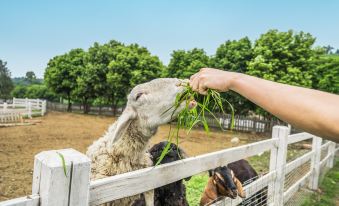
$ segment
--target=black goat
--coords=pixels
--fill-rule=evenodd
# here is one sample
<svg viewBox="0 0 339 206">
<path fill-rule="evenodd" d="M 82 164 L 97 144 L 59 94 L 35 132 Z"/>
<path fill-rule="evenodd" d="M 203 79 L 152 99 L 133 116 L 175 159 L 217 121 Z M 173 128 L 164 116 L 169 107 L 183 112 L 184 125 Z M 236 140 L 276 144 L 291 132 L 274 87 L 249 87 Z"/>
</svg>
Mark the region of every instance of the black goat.
<svg viewBox="0 0 339 206">
<path fill-rule="evenodd" d="M 186 199 L 186 189 L 181 179 L 179 181 L 163 186 L 154 190 L 154 206 L 188 206 L 188 203 Z M 161 164 L 173 162 L 187 157 L 186 153 L 182 149 L 177 147 L 175 144 L 171 143 L 169 151 L 162 161 Z M 164 141 L 159 143 L 155 145 L 149 150 L 154 165 L 157 161 L 168 142 Z M 145 206 L 145 201 L 143 196 L 132 205 L 134 206 Z M 187 181 L 191 178 L 189 177 L 185 179 Z"/>
</svg>

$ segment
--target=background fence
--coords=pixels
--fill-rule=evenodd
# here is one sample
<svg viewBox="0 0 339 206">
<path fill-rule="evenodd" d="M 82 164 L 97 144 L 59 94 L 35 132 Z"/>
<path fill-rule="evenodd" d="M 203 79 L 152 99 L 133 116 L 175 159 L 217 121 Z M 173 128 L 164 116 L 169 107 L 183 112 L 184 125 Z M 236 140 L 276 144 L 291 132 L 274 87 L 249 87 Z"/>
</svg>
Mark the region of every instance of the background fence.
<svg viewBox="0 0 339 206">
<path fill-rule="evenodd" d="M 90 181 L 90 161 L 86 155 L 72 149 L 45 151 L 35 156 L 32 191 L 33 195 L 26 197 L 11 200 L 0 203 L 1 206 L 47 205 L 51 206 L 82 205 L 97 205 L 114 200 L 145 192 L 193 175 L 242 159 L 266 152 L 270 152 L 269 165 L 269 171 L 244 187 L 248 198 L 261 191 L 265 191 L 265 205 L 293 205 L 292 201 L 302 187 L 306 186 L 312 190 L 317 190 L 319 179 L 325 167 L 329 168 L 333 167 L 333 162 L 337 149 L 335 143 L 328 141 L 324 141 L 319 137 L 306 133 L 301 133 L 289 135 L 290 129 L 283 126 L 274 126 L 271 139 L 266 140 L 185 159 L 151 168 L 147 168 L 102 179 Z M 304 140 L 312 141 L 312 149 L 292 160 L 288 160 L 288 146 Z M 237 205 L 245 200 L 238 197 L 237 199 L 225 199 L 221 200 L 213 205 Z M 62 161 L 59 154 L 63 155 L 65 162 L 66 170 L 65 174 Z M 257 202 L 250 205 L 263 205 L 263 203 Z M 298 174 L 291 177 L 291 173 Z"/>
<path fill-rule="evenodd" d="M 261 116 L 252 116 L 252 117 L 241 115 L 235 115 L 234 120 L 235 124 L 233 130 L 238 131 L 246 132 L 267 133 L 271 133 L 274 125 L 282 125 L 286 126 L 288 124 L 275 118 L 268 119 Z M 225 114 L 215 114 L 217 121 L 213 116 L 206 114 L 206 120 L 208 124 L 211 128 L 220 129 L 220 125 L 224 129 L 230 129 L 231 123 L 231 115 L 229 114 L 223 115 Z M 114 111 L 113 111 L 111 107 L 107 106 L 91 106 L 90 109 L 89 114 L 102 115 L 114 115 Z M 66 104 L 51 102 L 47 102 L 47 110 L 66 112 L 68 105 Z M 82 113 L 83 109 L 82 105 L 76 104 L 72 104 L 71 109 L 72 107 L 72 112 L 78 113 Z M 116 112 L 115 115 L 120 115 L 123 109 L 121 106 Z M 291 128 L 291 133 L 301 132 L 295 128 Z"/>
<path fill-rule="evenodd" d="M 27 99 L 13 98 L 11 102 L 4 102 L 0 104 L 0 123 L 10 123 L 22 121 L 22 117 L 28 116 L 26 117 L 32 118 L 32 116 L 42 116 L 46 113 L 47 109 L 47 104 L 46 100 L 34 99 Z"/>
</svg>

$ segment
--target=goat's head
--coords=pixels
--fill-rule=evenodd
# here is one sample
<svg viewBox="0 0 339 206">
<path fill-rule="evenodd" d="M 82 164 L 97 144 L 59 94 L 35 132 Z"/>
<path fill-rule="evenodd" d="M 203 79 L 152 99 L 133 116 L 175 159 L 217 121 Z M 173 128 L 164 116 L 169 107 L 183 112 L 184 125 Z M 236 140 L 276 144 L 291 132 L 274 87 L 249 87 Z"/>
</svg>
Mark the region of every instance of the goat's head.
<svg viewBox="0 0 339 206">
<path fill-rule="evenodd" d="M 161 164 L 169 163 L 172 162 L 187 158 L 188 158 L 188 156 L 184 150 L 179 147 L 175 144 L 174 143 L 170 143 L 170 148 L 165 156 L 161 162 Z M 153 163 L 155 164 L 158 160 L 160 157 L 163 151 L 169 142 L 167 141 L 163 141 L 159 143 L 154 145 L 148 150 L 151 155 Z M 187 181 L 189 181 L 191 177 L 188 177 L 184 179 Z"/>
<path fill-rule="evenodd" d="M 115 127 L 115 133 L 113 138 L 113 142 L 117 141 L 121 136 L 124 131 L 133 120 L 138 120 L 142 128 L 144 128 L 153 133 L 155 132 L 159 125 L 167 123 L 177 116 L 178 113 L 184 108 L 186 103 L 184 102 L 177 108 L 174 107 L 177 94 L 184 91 L 184 85 L 183 87 L 184 80 L 180 80 L 175 78 L 159 78 L 146 83 L 141 84 L 134 87 L 128 96 L 127 100 L 127 104 L 125 109 L 122 114 L 119 118 Z M 194 103 L 189 105 L 195 106 Z"/>
<path fill-rule="evenodd" d="M 213 183 L 215 184 L 217 191 L 219 194 L 218 195 L 229 197 L 233 199 L 235 199 L 238 194 L 241 198 L 245 198 L 245 196 L 246 196 L 241 183 L 235 176 L 233 171 L 227 167 L 225 166 L 223 167 L 219 167 L 211 171 L 210 170 L 210 175 L 213 179 Z"/>
</svg>

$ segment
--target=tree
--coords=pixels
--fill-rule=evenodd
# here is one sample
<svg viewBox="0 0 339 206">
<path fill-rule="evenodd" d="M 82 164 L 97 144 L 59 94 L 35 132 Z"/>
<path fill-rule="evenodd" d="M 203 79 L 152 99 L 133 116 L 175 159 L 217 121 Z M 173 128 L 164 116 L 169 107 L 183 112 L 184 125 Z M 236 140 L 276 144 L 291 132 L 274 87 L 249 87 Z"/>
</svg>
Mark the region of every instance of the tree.
<svg viewBox="0 0 339 206">
<path fill-rule="evenodd" d="M 213 67 L 225 70 L 238 72 L 242 73 L 246 73 L 247 71 L 247 67 L 248 63 L 252 60 L 253 56 L 253 49 L 251 43 L 251 42 L 248 37 L 245 37 L 241 39 L 237 41 L 238 40 L 232 40 L 234 41 L 229 40 L 219 46 L 214 57 L 212 58 L 211 63 Z"/>
<path fill-rule="evenodd" d="M 121 43 L 114 40 L 112 40 L 107 43 L 102 45 L 98 43 L 94 43 L 94 45 L 88 49 L 88 54 L 86 60 L 87 64 L 89 64 L 97 70 L 96 78 L 98 78 L 98 83 L 95 89 L 96 94 L 98 97 L 94 100 L 96 105 L 101 104 L 107 103 L 111 105 L 114 112 L 115 112 L 116 105 L 119 100 L 116 96 L 115 86 L 114 88 L 115 83 L 107 82 L 107 76 L 110 62 L 116 59 L 117 56 L 120 52 L 125 46 Z"/>
<path fill-rule="evenodd" d="M 335 94 L 339 94 L 339 56 L 337 55 L 323 55 L 318 59 L 314 62 L 316 66 L 314 70 L 314 72 L 312 84 L 312 88 L 318 89 L 323 91 L 330 92 Z"/>
<path fill-rule="evenodd" d="M 311 87 L 312 83 L 312 76 L 313 60 L 316 56 L 316 54 L 312 47 L 315 41 L 311 34 L 302 32 L 294 34 L 291 30 L 287 32 L 280 32 L 276 30 L 271 30 L 264 34 L 255 42 L 254 53 L 254 58 L 249 64 L 247 73 L 251 75 L 278 82 L 300 86 Z"/>
<path fill-rule="evenodd" d="M 33 71 L 29 71 L 27 72 L 26 73 L 25 78 L 29 83 L 33 83 L 36 79 L 36 76 L 34 72 Z"/>
<path fill-rule="evenodd" d="M 27 90 L 27 86 L 19 85 L 18 85 L 12 90 L 11 94 L 13 97 L 20 98 L 25 98 L 26 96 Z"/>
<path fill-rule="evenodd" d="M 282 83 L 299 86 L 308 87 L 312 87 L 312 76 L 314 68 L 313 60 L 316 58 L 318 51 L 313 50 L 312 47 L 316 39 L 310 35 L 312 34 L 302 32 L 296 33 L 292 31 L 284 32 L 280 32 L 277 30 L 270 30 L 266 33 L 261 35 L 259 39 L 256 40 L 253 52 L 254 57 L 248 65 L 248 74 L 269 80 Z M 262 110 L 258 110 L 259 113 L 263 113 Z"/>
<path fill-rule="evenodd" d="M 119 52 L 114 60 L 111 61 L 108 67 L 109 69 L 107 75 L 107 82 L 114 98 L 113 106 L 115 112 L 115 110 L 119 101 L 125 101 L 129 90 L 136 85 L 150 80 L 161 76 L 163 66 L 158 57 L 152 56 L 148 50 L 143 47 L 139 47 L 136 43 L 128 46 L 120 46 L 117 48 Z"/>
<path fill-rule="evenodd" d="M 10 98 L 10 94 L 13 88 L 13 84 L 11 78 L 11 74 L 7 67 L 6 68 L 7 63 L 0 60 L 0 98 L 6 99 Z"/>
<path fill-rule="evenodd" d="M 177 50 L 172 52 L 171 57 L 172 57 L 167 68 L 164 72 L 164 76 L 169 77 L 183 78 L 188 78 L 192 75 L 200 70 L 201 68 L 210 66 L 209 65 L 209 57 L 208 57 L 203 49 L 194 48 L 194 49 L 186 51 L 184 50 Z"/>
<path fill-rule="evenodd" d="M 214 57 L 211 58 L 211 63 L 212 67 L 222 69 L 228 71 L 233 71 L 243 73 L 247 73 L 247 67 L 248 63 L 252 60 L 253 56 L 253 50 L 251 42 L 248 37 L 246 37 L 239 40 L 232 40 L 234 41 L 229 40 L 219 46 Z M 228 101 L 232 104 L 235 110 L 236 114 L 247 114 L 251 110 L 255 108 L 254 104 L 240 95 L 234 92 L 222 93 L 222 97 Z M 227 105 L 226 101 L 224 104 Z"/>
<path fill-rule="evenodd" d="M 337 49 L 335 53 L 337 55 L 339 55 L 339 49 Z"/>
<path fill-rule="evenodd" d="M 85 52 L 81 49 L 74 49 L 69 52 L 63 55 L 57 56 L 50 60 L 46 69 L 44 77 L 46 83 L 48 87 L 55 93 L 68 100 L 68 111 L 71 111 L 71 107 L 72 93 L 76 89 L 77 85 L 77 79 L 81 71 L 85 67 L 84 62 L 84 56 Z"/>
<path fill-rule="evenodd" d="M 327 46 L 322 47 L 324 48 L 326 54 L 332 54 L 332 50 L 335 48 L 330 45 Z"/>
</svg>

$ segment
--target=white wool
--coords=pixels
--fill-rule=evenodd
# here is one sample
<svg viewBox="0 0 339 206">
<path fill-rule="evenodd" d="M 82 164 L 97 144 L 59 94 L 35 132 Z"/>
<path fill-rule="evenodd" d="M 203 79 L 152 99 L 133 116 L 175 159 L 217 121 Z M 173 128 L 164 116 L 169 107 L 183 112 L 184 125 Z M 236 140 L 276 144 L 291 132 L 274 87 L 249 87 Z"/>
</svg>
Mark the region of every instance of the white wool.
<svg viewBox="0 0 339 206">
<path fill-rule="evenodd" d="M 86 154 L 91 160 L 91 179 L 95 180 L 152 166 L 152 161 L 149 155 L 146 151 L 150 139 L 155 133 L 160 125 L 170 121 L 173 110 L 169 110 L 166 114 L 162 114 L 174 104 L 176 95 L 184 89 L 178 85 L 179 79 L 157 79 L 150 82 L 137 86 L 133 89 L 128 97 L 128 102 L 125 110 L 118 120 L 113 124 L 109 128 L 105 135 L 88 147 Z M 124 198 L 108 203 L 102 204 L 108 206 L 127 206 L 132 204 L 141 195 L 137 195 Z M 141 97 L 135 98 L 140 92 L 144 93 Z M 180 112 L 178 108 L 176 112 Z"/>
</svg>

